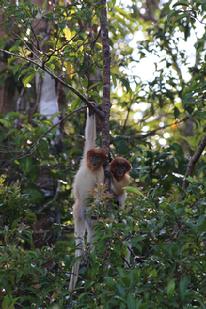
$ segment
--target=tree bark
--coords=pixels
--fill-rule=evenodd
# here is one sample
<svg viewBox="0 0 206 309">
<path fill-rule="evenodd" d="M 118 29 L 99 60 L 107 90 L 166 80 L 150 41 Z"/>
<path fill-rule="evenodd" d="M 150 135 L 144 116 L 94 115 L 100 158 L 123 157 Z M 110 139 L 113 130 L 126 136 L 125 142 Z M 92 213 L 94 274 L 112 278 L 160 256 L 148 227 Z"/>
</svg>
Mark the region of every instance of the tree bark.
<svg viewBox="0 0 206 309">
<path fill-rule="evenodd" d="M 197 163 L 203 151 L 206 146 L 206 135 L 205 135 L 200 142 L 196 151 L 192 157 L 190 159 L 188 163 L 186 171 L 185 176 L 183 183 L 183 189 L 185 190 L 187 188 L 188 184 L 188 182 L 186 178 L 192 175 L 194 171 L 196 163 Z"/>
<path fill-rule="evenodd" d="M 102 147 L 107 151 L 105 152 L 109 153 L 110 140 L 109 129 L 109 121 L 111 105 L 110 98 L 110 48 L 109 44 L 108 27 L 107 13 L 106 4 L 106 0 L 102 0 L 101 3 L 102 7 L 101 8 L 100 14 L 101 34 L 102 41 L 103 57 L 103 88 L 102 109 L 103 113 L 104 111 L 104 116 L 102 132 Z"/>
<path fill-rule="evenodd" d="M 4 82 L 4 84 L 0 86 L 0 113 L 4 113 L 15 110 L 15 87 L 14 82 L 12 78 L 8 77 Z M 4 30 L 4 27 L 2 11 L 0 9 L 0 36 L 1 38 L 6 37 L 6 34 Z M 0 73 L 6 75 L 7 64 L 5 59 L 2 57 L 1 56 L 0 63 Z"/>
</svg>

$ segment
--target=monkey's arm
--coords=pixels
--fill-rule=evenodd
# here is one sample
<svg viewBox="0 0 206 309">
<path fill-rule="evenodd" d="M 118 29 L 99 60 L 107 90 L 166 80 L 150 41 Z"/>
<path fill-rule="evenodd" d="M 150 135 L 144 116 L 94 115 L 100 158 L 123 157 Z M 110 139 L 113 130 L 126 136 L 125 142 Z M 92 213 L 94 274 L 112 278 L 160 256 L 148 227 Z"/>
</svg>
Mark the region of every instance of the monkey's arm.
<svg viewBox="0 0 206 309">
<path fill-rule="evenodd" d="M 96 146 L 96 118 L 95 114 L 89 115 L 89 111 L 87 109 L 87 117 L 85 131 L 85 144 L 84 151 L 85 153 L 92 148 L 95 148 Z"/>
</svg>

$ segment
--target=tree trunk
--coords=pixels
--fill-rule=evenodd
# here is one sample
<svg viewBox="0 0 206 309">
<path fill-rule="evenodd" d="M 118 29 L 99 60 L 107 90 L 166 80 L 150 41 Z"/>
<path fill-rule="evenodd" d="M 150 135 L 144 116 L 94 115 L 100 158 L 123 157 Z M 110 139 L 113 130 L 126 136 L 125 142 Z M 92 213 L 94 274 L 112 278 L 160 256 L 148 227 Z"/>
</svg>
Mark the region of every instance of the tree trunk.
<svg viewBox="0 0 206 309">
<path fill-rule="evenodd" d="M 4 84 L 0 86 L 0 113 L 5 113 L 10 111 L 15 110 L 15 99 L 14 101 L 15 87 L 14 82 L 12 78 L 7 78 L 4 83 Z M 3 56 L 0 61 L 0 73 L 3 74 L 5 74 L 3 72 L 5 71 L 7 66 L 6 61 L 6 59 L 3 59 Z M 0 37 L 2 38 L 6 35 L 4 30 L 3 27 L 3 17 L 0 11 Z"/>
<path fill-rule="evenodd" d="M 194 154 L 190 159 L 188 163 L 185 175 L 185 177 L 183 182 L 183 186 L 182 186 L 184 190 L 187 188 L 188 184 L 187 177 L 192 176 L 193 173 L 196 165 L 206 146 L 206 134 L 201 140 L 197 148 L 197 149 Z"/>
<path fill-rule="evenodd" d="M 105 152 L 109 153 L 110 140 L 109 129 L 109 121 L 111 105 L 110 98 L 110 48 L 109 44 L 108 27 L 107 13 L 106 4 L 106 0 L 102 0 L 101 3 L 102 4 L 100 21 L 101 25 L 101 36 L 102 40 L 103 56 L 103 89 L 102 108 L 105 117 L 103 121 L 102 138 L 102 147 L 107 151 Z"/>
</svg>

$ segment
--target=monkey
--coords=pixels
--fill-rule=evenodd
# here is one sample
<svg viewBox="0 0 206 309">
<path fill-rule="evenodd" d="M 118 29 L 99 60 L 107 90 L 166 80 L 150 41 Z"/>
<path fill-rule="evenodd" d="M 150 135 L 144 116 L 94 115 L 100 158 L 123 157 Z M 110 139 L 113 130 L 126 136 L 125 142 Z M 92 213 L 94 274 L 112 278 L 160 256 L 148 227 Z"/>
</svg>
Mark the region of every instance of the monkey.
<svg viewBox="0 0 206 309">
<path fill-rule="evenodd" d="M 111 189 L 116 198 L 118 203 L 121 209 L 122 208 L 123 209 L 125 205 L 125 202 L 127 195 L 123 188 L 129 185 L 130 179 L 129 171 L 131 170 L 131 165 L 128 160 L 122 157 L 119 156 L 117 157 L 111 161 L 110 166 L 110 170 L 112 178 L 111 181 Z M 125 263 L 124 263 L 126 267 L 130 264 L 131 252 L 132 247 L 131 245 L 131 241 L 130 241 L 125 242 L 125 243 L 127 247 L 127 253 L 125 259 Z"/>
<path fill-rule="evenodd" d="M 117 157 L 111 161 L 110 166 L 110 171 L 112 176 L 111 185 L 111 189 L 113 193 L 116 197 L 119 204 L 121 208 L 124 208 L 126 197 L 126 192 L 124 192 L 124 186 L 125 188 L 128 184 L 129 186 L 130 178 L 129 172 L 131 169 L 131 165 L 128 160 L 122 157 L 119 156 Z"/>
<path fill-rule="evenodd" d="M 89 111 L 87 111 L 87 118 L 85 132 L 85 143 L 84 148 L 83 157 L 81 161 L 79 169 L 76 174 L 74 178 L 73 187 L 73 193 L 75 201 L 73 207 L 74 228 L 75 244 L 76 247 L 75 252 L 75 257 L 79 259 L 76 260 L 74 265 L 72 271 L 70 279 L 69 289 L 72 293 L 75 287 L 77 282 L 81 258 L 83 254 L 85 233 L 87 232 L 87 243 L 92 246 L 93 236 L 93 232 L 91 220 L 86 213 L 87 206 L 88 202 L 88 198 L 92 195 L 92 191 L 104 182 L 104 174 L 103 165 L 106 160 L 107 156 L 105 150 L 101 148 L 96 148 L 96 118 L 95 114 L 89 114 Z"/>
</svg>

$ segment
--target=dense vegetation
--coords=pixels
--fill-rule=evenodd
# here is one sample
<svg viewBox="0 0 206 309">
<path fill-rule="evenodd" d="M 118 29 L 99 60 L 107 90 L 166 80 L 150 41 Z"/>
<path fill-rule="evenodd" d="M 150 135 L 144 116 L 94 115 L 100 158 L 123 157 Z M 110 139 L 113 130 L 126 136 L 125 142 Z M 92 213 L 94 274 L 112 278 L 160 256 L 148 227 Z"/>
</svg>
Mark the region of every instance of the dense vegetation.
<svg viewBox="0 0 206 309">
<path fill-rule="evenodd" d="M 65 118 L 60 122 L 61 138 L 57 140 L 56 129 L 52 121 L 43 117 L 34 108 L 36 97 L 34 83 L 36 74 L 41 74 L 45 67 L 68 84 L 99 104 L 102 96 L 102 80 L 99 76 L 102 69 L 102 48 L 99 36 L 99 21 L 101 5 L 92 1 L 68 1 L 68 5 L 64 5 L 64 1 L 57 1 L 55 9 L 47 10 L 27 1 L 21 1 L 15 6 L 12 1 L 0 1 L 4 32 L 0 40 L 0 48 L 14 54 L 1 53 L 1 85 L 9 85 L 13 101 L 6 102 L 9 112 L 0 115 L 0 303 L 1 309 L 38 308 L 127 308 L 131 309 L 206 308 L 206 175 L 206 160 L 203 152 L 197 163 L 193 174 L 188 177 L 185 187 L 183 181 L 189 159 L 196 151 L 200 142 L 205 135 L 206 114 L 205 93 L 205 21 L 206 5 L 204 0 L 172 1 L 130 1 L 123 6 L 119 1 L 108 1 L 108 13 L 111 53 L 112 106 L 110 123 L 111 131 L 111 155 L 121 154 L 129 159 L 132 165 L 132 180 L 125 209 L 120 211 L 115 203 L 104 195 L 98 207 L 91 202 L 91 208 L 97 218 L 95 250 L 86 256 L 77 288 L 71 296 L 68 290 L 69 279 L 74 253 L 71 186 L 74 174 L 78 167 L 82 152 L 85 115 L 79 108 L 84 106 L 83 102 L 66 87 L 61 90 L 60 114 Z M 35 36 L 32 30 L 38 14 L 51 28 L 49 39 L 44 42 L 44 35 L 40 30 Z M 132 244 L 132 255 L 131 264 L 125 266 L 126 242 L 129 238 Z M 12 105 L 23 93 L 23 98 L 17 112 Z M 149 77 L 142 70 L 142 63 L 151 73 Z M 24 58 L 43 63 L 41 67 Z M 42 41 L 42 53 L 37 43 Z M 153 64 L 146 66 L 152 59 Z"/>
</svg>

